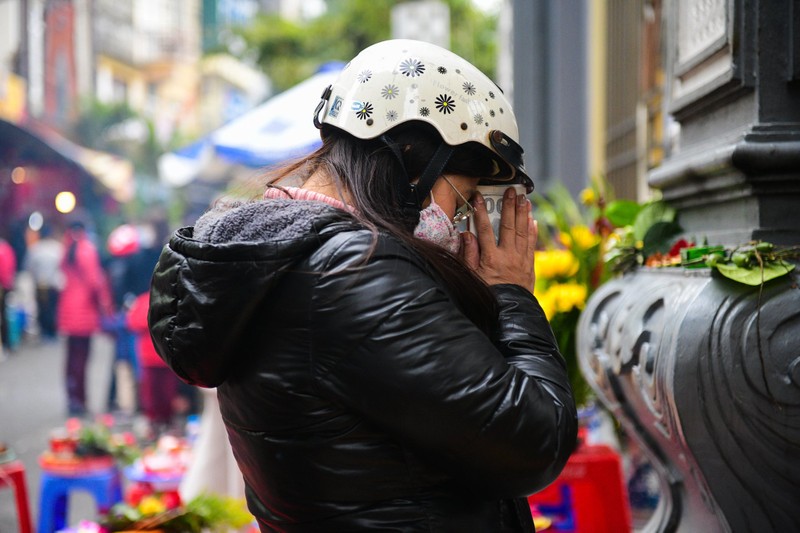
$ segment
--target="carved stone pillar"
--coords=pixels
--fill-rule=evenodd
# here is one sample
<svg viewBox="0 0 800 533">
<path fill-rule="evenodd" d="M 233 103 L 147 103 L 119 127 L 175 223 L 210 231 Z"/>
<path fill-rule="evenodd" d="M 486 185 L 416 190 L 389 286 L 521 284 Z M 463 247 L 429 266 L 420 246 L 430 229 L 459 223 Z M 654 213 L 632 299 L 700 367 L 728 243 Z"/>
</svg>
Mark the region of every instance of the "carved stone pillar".
<svg viewBox="0 0 800 533">
<path fill-rule="evenodd" d="M 578 351 L 582 370 L 600 399 L 642 445 L 650 457 L 662 484 L 662 500 L 645 530 L 701 532 L 726 531 L 800 531 L 800 275 L 796 273 L 768 282 L 762 289 L 744 286 L 702 270 L 642 269 L 603 285 L 590 299 L 578 325 Z M 665 37 L 663 62 L 666 72 L 665 111 L 681 126 L 674 147 L 661 166 L 648 173 L 649 184 L 662 191 L 664 199 L 676 208 L 686 238 L 708 239 L 710 244 L 737 245 L 756 238 L 776 243 L 800 245 L 800 3 L 787 0 L 666 0 L 664 5 Z"/>
<path fill-rule="evenodd" d="M 733 531 L 800 531 L 800 313 L 799 275 L 781 278 L 767 284 L 759 299 L 759 290 L 698 271 L 687 272 L 680 269 L 647 269 L 603 285 L 593 296 L 580 321 L 578 345 L 582 370 L 605 405 L 646 450 L 661 481 L 661 500 L 647 530 L 696 532 Z"/>
</svg>

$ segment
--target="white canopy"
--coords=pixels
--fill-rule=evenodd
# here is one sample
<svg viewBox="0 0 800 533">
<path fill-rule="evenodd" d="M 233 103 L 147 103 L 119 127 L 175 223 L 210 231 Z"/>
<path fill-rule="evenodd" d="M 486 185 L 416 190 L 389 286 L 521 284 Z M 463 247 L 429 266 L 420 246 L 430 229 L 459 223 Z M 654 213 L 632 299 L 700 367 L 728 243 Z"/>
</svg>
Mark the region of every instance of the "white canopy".
<svg viewBox="0 0 800 533">
<path fill-rule="evenodd" d="M 344 66 L 340 61 L 324 64 L 312 77 L 269 99 L 261 105 L 226 124 L 198 142 L 161 157 L 158 164 L 160 178 L 167 184 L 177 187 L 188 184 L 218 159 L 230 165 L 237 165 L 253 168 L 275 164 L 310 153 L 321 145 L 320 133 L 313 124 L 312 115 L 324 89 L 335 81 Z"/>
</svg>

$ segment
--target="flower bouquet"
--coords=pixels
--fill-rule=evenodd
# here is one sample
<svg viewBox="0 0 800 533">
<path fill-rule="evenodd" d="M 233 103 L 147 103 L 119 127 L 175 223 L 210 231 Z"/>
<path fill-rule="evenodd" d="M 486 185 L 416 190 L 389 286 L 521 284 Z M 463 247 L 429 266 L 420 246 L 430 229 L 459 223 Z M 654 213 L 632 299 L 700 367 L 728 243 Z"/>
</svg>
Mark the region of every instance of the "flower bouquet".
<svg viewBox="0 0 800 533">
<path fill-rule="evenodd" d="M 615 229 L 609 240 L 605 260 L 612 272 L 625 273 L 639 266 L 660 267 L 709 268 L 715 270 L 724 277 L 745 285 L 760 286 L 770 280 L 789 274 L 796 266 L 789 261 L 800 259 L 800 247 L 780 247 L 768 242 L 754 241 L 731 247 L 716 245 L 711 246 L 706 242 L 699 245 L 684 238 L 673 240 L 682 230 L 676 220 L 676 211 L 660 201 L 642 205 L 631 203 L 628 220 Z"/>
<path fill-rule="evenodd" d="M 49 449 L 40 456 L 40 464 L 45 469 L 62 471 L 74 469 L 108 468 L 118 462 L 124 465 L 132 463 L 141 453 L 134 436 L 131 432 L 116 433 L 112 431 L 114 421 L 110 414 L 98 417 L 95 423 L 86 425 L 78 418 L 68 418 L 64 428 L 59 428 L 51 433 L 49 441 Z"/>
<path fill-rule="evenodd" d="M 231 529 L 240 529 L 253 522 L 253 516 L 246 510 L 245 500 L 208 494 L 201 494 L 182 506 L 176 498 L 169 495 L 154 494 L 144 497 L 134 506 L 124 503 L 116 504 L 99 522 L 100 532 L 105 533 L 129 531 L 161 531 L 167 533 L 225 532 Z"/>
<path fill-rule="evenodd" d="M 539 247 L 535 256 L 535 267 L 536 279 L 534 293 L 550 322 L 562 354 L 565 358 L 576 402 L 580 406 L 590 399 L 591 391 L 580 372 L 576 351 L 576 328 L 580 314 L 591 294 L 608 277 L 602 259 L 606 240 L 614 227 L 606 215 L 606 211 L 617 209 L 617 203 L 608 203 L 606 188 L 603 182 L 597 180 L 581 194 L 582 204 L 578 204 L 567 189 L 559 184 L 552 186 L 545 195 L 535 195 L 536 216 L 540 220 Z"/>
</svg>

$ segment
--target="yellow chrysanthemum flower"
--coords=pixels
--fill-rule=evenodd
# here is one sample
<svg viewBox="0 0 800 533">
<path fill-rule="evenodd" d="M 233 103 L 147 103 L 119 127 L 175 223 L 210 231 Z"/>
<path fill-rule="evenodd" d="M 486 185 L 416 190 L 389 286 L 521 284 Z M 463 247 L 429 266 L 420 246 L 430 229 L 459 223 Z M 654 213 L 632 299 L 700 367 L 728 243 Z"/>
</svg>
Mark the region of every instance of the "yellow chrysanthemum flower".
<svg viewBox="0 0 800 533">
<path fill-rule="evenodd" d="M 552 318 L 555 313 L 555 303 L 551 294 L 550 291 L 546 290 L 542 291 L 541 293 L 535 290 L 534 295 L 537 299 L 543 310 L 548 320 Z"/>
<path fill-rule="evenodd" d="M 144 515 L 150 515 L 162 513 L 166 511 L 166 507 L 164 503 L 158 497 L 150 495 L 151 496 L 145 496 L 140 502 L 138 507 L 140 512 Z"/>
<path fill-rule="evenodd" d="M 571 228 L 572 238 L 579 248 L 586 250 L 594 246 L 599 243 L 600 239 L 591 229 L 584 225 L 578 225 Z"/>
<path fill-rule="evenodd" d="M 580 194 L 580 198 L 581 202 L 585 205 L 593 205 L 596 201 L 596 195 L 594 190 L 590 188 L 587 188 L 582 190 Z"/>
<path fill-rule="evenodd" d="M 587 294 L 587 288 L 583 285 L 575 283 L 565 283 L 563 284 L 555 284 L 550 287 L 548 291 L 548 298 L 551 298 L 554 303 L 555 310 L 558 312 L 568 312 L 575 308 L 582 310 L 586 302 Z"/>
<path fill-rule="evenodd" d="M 537 278 L 550 279 L 568 277 L 574 275 L 577 271 L 579 267 L 579 263 L 573 254 L 568 250 L 554 249 L 556 250 L 545 250 L 536 252 L 535 261 L 535 273 Z"/>
<path fill-rule="evenodd" d="M 562 245 L 567 248 L 571 248 L 572 246 L 573 241 L 572 237 L 569 233 L 561 232 L 558 234 L 558 238 Z"/>
</svg>

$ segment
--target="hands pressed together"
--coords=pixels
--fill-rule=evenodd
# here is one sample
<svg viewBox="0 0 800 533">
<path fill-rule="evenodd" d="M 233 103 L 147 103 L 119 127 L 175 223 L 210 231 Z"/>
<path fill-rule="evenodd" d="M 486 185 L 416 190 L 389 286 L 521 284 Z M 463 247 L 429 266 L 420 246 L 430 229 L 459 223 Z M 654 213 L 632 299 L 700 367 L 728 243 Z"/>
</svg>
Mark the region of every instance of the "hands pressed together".
<svg viewBox="0 0 800 533">
<path fill-rule="evenodd" d="M 504 284 L 517 284 L 532 292 L 535 280 L 534 267 L 534 251 L 538 235 L 538 226 L 531 213 L 531 203 L 525 195 L 516 193 L 510 186 L 505 192 L 502 207 L 499 239 L 496 240 L 483 197 L 478 192 L 473 202 L 474 211 L 473 221 L 476 225 L 477 238 L 469 232 L 462 233 L 462 255 L 468 266 L 489 285 Z"/>
</svg>

